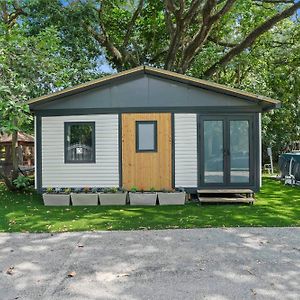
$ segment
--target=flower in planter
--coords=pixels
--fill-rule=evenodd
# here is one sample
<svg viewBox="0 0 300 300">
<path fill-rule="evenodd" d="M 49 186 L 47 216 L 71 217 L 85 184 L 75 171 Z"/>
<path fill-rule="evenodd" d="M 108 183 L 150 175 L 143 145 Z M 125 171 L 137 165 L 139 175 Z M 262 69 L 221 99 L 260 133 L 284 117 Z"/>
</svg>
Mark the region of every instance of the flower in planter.
<svg viewBox="0 0 300 300">
<path fill-rule="evenodd" d="M 119 193 L 125 193 L 126 191 L 125 189 L 116 187 L 110 187 L 112 188 L 107 188 L 101 189 L 101 191 L 99 192 L 106 193 L 110 193 L 114 194 Z"/>
<path fill-rule="evenodd" d="M 157 192 L 156 191 L 155 187 L 151 187 L 150 190 L 151 193 Z"/>
<path fill-rule="evenodd" d="M 117 193 L 118 192 L 118 188 L 114 187 L 113 187 L 111 188 L 110 189 L 110 193 Z"/>
<path fill-rule="evenodd" d="M 98 191 L 98 189 L 94 187 L 95 188 L 92 188 L 91 192 L 93 193 L 97 193 Z"/>
<path fill-rule="evenodd" d="M 83 190 L 84 193 L 89 193 L 91 191 L 90 187 L 84 187 Z"/>
<path fill-rule="evenodd" d="M 138 191 L 137 187 L 133 186 L 132 188 L 131 186 L 130 192 L 135 193 Z"/>
<path fill-rule="evenodd" d="M 65 188 L 64 191 L 65 194 L 70 194 L 71 193 L 71 189 L 69 188 Z"/>
<path fill-rule="evenodd" d="M 75 188 L 74 191 L 74 193 L 81 193 L 81 188 Z"/>
<path fill-rule="evenodd" d="M 47 187 L 46 189 L 46 193 L 49 194 L 55 193 L 54 192 L 54 188 L 50 187 Z"/>
</svg>

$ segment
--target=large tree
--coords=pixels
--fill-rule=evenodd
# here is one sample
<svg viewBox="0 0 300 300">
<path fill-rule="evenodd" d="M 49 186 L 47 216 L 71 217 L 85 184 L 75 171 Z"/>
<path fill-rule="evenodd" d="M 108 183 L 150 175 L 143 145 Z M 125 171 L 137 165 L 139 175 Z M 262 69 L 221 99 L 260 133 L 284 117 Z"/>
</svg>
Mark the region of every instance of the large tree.
<svg viewBox="0 0 300 300">
<path fill-rule="evenodd" d="M 232 59 L 230 63 L 226 66 L 220 67 L 214 79 L 221 83 L 244 90 L 268 96 L 274 98 L 280 99 L 282 103 L 282 108 L 263 115 L 263 140 L 264 148 L 271 146 L 276 159 L 278 154 L 289 144 L 294 141 L 300 140 L 300 30 L 299 22 L 295 19 L 287 19 L 271 31 L 267 33 L 251 48 Z M 213 43 L 207 45 L 202 53 L 195 60 L 192 67 L 189 72 L 196 77 L 201 77 L 205 68 L 203 61 L 211 61 L 223 55 L 226 47 L 221 45 L 216 49 Z"/>
<path fill-rule="evenodd" d="M 8 172 L 0 171 L 0 175 L 5 181 L 7 185 L 10 189 L 14 189 L 13 180 L 19 175 L 17 151 L 18 146 L 17 139 L 18 131 L 23 130 L 30 130 L 32 127 L 32 119 L 25 101 L 33 97 L 89 79 L 93 75 L 90 70 L 94 68 L 91 62 L 84 59 L 73 63 L 67 50 L 62 45 L 61 40 L 57 31 L 53 26 L 45 28 L 35 35 L 28 35 L 28 23 L 27 14 L 17 1 L 0 1 L 1 12 L 0 17 L 0 133 L 5 132 L 12 135 L 12 168 Z"/>
<path fill-rule="evenodd" d="M 252 47 L 259 38 L 283 20 L 292 16 L 300 7 L 300 1 L 281 0 L 166 0 L 162 1 L 152 0 L 125 1 L 121 0 L 52 1 L 44 0 L 34 0 L 29 6 L 37 21 L 38 26 L 57 23 L 64 35 L 74 39 L 68 43 L 76 49 L 76 37 L 84 38 L 87 50 L 94 54 L 99 51 L 98 55 L 103 51 L 108 61 L 118 70 L 122 70 L 144 64 L 151 64 L 182 73 L 186 73 L 191 67 L 194 61 L 209 43 L 213 42 L 216 46 L 221 45 L 226 46 L 226 51 L 210 63 L 203 72 L 203 76 L 212 77 L 220 67 L 225 66 L 235 57 Z"/>
</svg>

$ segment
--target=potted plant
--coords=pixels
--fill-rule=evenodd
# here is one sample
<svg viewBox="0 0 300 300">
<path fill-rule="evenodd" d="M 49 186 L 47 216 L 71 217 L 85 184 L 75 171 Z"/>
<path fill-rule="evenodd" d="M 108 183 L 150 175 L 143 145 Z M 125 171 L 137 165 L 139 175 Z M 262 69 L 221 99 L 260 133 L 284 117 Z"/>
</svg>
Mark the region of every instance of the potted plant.
<svg viewBox="0 0 300 300">
<path fill-rule="evenodd" d="M 159 204 L 162 205 L 183 205 L 185 204 L 186 194 L 184 190 L 182 189 L 179 189 L 175 190 L 167 191 L 169 190 L 163 190 L 160 192 L 158 192 L 158 196 Z"/>
<path fill-rule="evenodd" d="M 103 191 L 99 193 L 99 197 L 100 205 L 126 205 L 127 193 L 125 190 L 114 187 L 110 188 L 105 188 Z"/>
<path fill-rule="evenodd" d="M 86 187 L 82 188 L 84 189 L 75 189 L 73 193 L 71 193 L 71 198 L 73 206 L 94 206 L 98 205 L 98 192 L 96 188 L 90 189 L 92 188 Z"/>
<path fill-rule="evenodd" d="M 155 188 L 151 188 L 150 191 L 146 191 L 142 190 L 138 191 L 139 190 L 135 187 L 132 187 L 129 193 L 130 205 L 143 205 L 152 206 L 156 205 L 157 194 L 155 190 Z"/>
<path fill-rule="evenodd" d="M 58 188 L 54 188 L 48 187 L 43 195 L 43 199 L 45 207 L 46 206 L 68 206 L 70 203 L 70 189 L 68 188 L 62 189 Z"/>
</svg>

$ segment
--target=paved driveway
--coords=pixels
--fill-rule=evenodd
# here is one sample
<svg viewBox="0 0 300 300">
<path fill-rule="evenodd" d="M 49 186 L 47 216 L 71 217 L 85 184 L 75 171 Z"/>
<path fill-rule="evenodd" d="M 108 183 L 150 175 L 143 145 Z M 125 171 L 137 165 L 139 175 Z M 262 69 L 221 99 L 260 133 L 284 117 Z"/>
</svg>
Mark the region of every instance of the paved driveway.
<svg viewBox="0 0 300 300">
<path fill-rule="evenodd" d="M 208 229 L 114 232 L 104 232 L 49 234 L 0 234 L 0 299 L 150 299 L 284 299 L 300 299 L 300 228 L 236 228 L 234 229 Z M 6 273 L 9 267 L 13 267 L 10 275 Z M 75 272 L 73 277 L 68 277 L 68 272 Z"/>
</svg>

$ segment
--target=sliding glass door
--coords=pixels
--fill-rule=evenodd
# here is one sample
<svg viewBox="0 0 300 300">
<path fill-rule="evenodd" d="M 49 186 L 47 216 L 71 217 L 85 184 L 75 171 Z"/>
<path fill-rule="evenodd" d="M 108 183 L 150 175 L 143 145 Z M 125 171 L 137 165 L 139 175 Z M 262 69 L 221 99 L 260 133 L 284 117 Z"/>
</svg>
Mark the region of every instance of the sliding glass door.
<svg viewBox="0 0 300 300">
<path fill-rule="evenodd" d="M 236 186 L 249 185 L 251 182 L 250 172 L 251 174 L 251 158 L 250 143 L 251 129 L 252 122 L 251 118 L 240 116 L 229 117 L 213 116 L 204 116 L 199 118 L 199 158 L 200 184 L 207 186 Z"/>
<path fill-rule="evenodd" d="M 229 120 L 230 132 L 230 183 L 249 183 L 250 175 L 250 159 L 249 126 L 249 120 Z"/>
<path fill-rule="evenodd" d="M 203 135 L 204 139 L 203 143 L 204 151 L 204 161 L 203 165 L 204 171 L 204 183 L 216 183 L 220 184 L 224 183 L 224 120 L 203 120 Z"/>
</svg>

